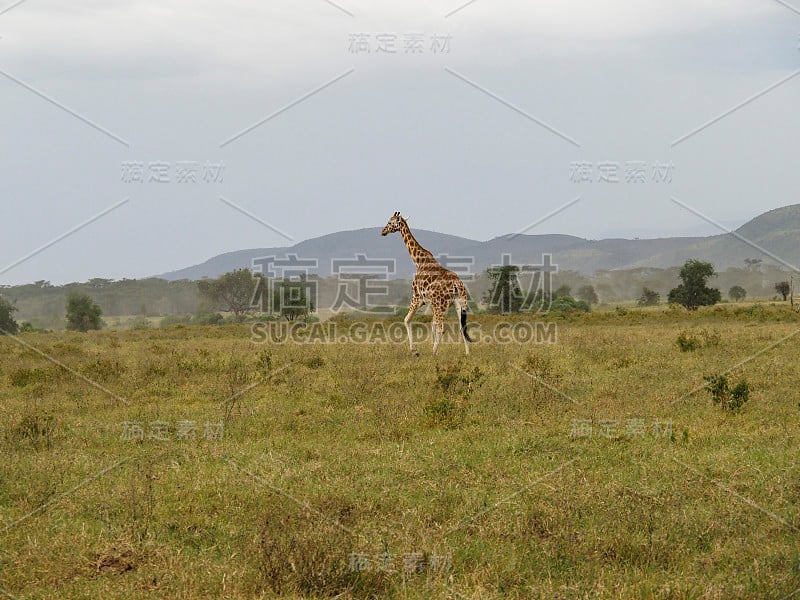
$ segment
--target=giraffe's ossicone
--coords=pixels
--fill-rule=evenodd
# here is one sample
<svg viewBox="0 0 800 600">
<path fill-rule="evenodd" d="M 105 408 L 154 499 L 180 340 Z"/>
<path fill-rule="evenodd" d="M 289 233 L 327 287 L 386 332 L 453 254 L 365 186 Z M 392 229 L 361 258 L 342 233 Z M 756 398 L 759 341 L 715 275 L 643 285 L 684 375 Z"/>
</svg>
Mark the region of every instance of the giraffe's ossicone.
<svg viewBox="0 0 800 600">
<path fill-rule="evenodd" d="M 470 354 L 468 343 L 472 341 L 467 334 L 467 293 L 465 285 L 457 275 L 440 264 L 429 251 L 420 245 L 412 234 L 406 220 L 396 211 L 381 232 L 382 236 L 399 231 L 417 269 L 412 282 L 412 298 L 405 320 L 411 352 L 417 355 L 414 345 L 410 322 L 417 310 L 426 303 L 430 306 L 433 314 L 432 330 L 433 334 L 433 353 L 435 354 L 443 334 L 445 316 L 449 306 L 455 302 L 457 311 L 460 316 L 460 331 L 465 347 L 466 354 Z"/>
</svg>

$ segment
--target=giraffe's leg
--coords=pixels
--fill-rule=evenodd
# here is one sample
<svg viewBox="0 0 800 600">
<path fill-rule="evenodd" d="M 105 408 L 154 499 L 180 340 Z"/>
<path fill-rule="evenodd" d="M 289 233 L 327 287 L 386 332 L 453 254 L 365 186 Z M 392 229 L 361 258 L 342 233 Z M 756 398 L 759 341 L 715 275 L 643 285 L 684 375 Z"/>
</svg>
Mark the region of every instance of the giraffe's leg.
<svg viewBox="0 0 800 600">
<path fill-rule="evenodd" d="M 465 346 L 465 351 L 466 355 L 469 355 L 469 343 L 467 339 L 465 329 L 461 325 L 461 318 L 462 310 L 465 310 L 466 306 L 462 308 L 461 302 L 459 299 L 455 299 L 455 304 L 457 320 L 458 320 L 457 324 L 461 333 L 461 336 Z"/>
<path fill-rule="evenodd" d="M 414 315 L 421 305 L 419 298 L 413 298 L 409 307 L 408 312 L 404 320 L 407 331 L 411 353 L 417 356 L 419 355 L 414 346 L 412 330 L 410 322 Z"/>
<path fill-rule="evenodd" d="M 433 335 L 433 354 L 436 354 L 438 346 L 443 336 L 445 312 L 438 308 L 434 308 L 433 313 L 432 331 Z"/>
</svg>

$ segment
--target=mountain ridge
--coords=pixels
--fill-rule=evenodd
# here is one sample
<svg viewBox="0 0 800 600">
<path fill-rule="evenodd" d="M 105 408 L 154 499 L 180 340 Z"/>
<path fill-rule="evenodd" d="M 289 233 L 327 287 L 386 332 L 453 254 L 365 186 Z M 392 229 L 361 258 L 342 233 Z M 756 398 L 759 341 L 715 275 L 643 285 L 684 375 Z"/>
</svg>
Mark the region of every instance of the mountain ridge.
<svg viewBox="0 0 800 600">
<path fill-rule="evenodd" d="M 758 258 L 767 264 L 778 264 L 789 267 L 800 263 L 800 203 L 770 210 L 751 219 L 731 233 L 693 237 L 669 237 L 638 239 L 612 238 L 592 240 L 566 234 L 507 234 L 483 241 L 422 229 L 413 230 L 418 241 L 438 257 L 446 255 L 442 260 L 447 267 L 451 258 L 465 257 L 473 261 L 462 274 L 477 273 L 502 262 L 504 254 L 509 254 L 511 264 L 541 264 L 543 254 L 551 254 L 553 263 L 561 270 L 572 270 L 588 276 L 598 271 L 652 267 L 666 268 L 680 265 L 691 257 L 712 262 L 718 270 L 744 266 L 744 258 Z M 273 256 L 282 258 L 295 253 L 299 259 L 315 259 L 318 265 L 307 272 L 330 277 L 334 259 L 355 259 L 360 253 L 369 258 L 395 260 L 395 272 L 388 277 L 407 279 L 413 276 L 415 268 L 399 235 L 380 237 L 380 227 L 334 232 L 299 242 L 294 245 L 238 250 L 217 255 L 202 263 L 155 276 L 167 280 L 213 278 L 237 268 L 251 268 L 253 259 Z"/>
</svg>

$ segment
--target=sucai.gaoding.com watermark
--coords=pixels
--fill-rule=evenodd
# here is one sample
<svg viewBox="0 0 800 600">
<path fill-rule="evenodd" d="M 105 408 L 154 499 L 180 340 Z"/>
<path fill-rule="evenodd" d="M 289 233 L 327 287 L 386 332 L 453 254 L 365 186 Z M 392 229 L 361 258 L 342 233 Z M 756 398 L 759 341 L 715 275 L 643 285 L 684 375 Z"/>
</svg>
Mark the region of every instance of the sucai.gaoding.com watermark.
<svg viewBox="0 0 800 600">
<path fill-rule="evenodd" d="M 343 343 L 368 344 L 408 344 L 408 332 L 404 322 L 368 321 L 357 321 L 346 323 L 331 322 L 277 321 L 255 322 L 251 327 L 251 342 L 257 344 L 320 344 Z M 495 323 L 485 329 L 480 323 L 468 323 L 467 330 L 469 336 L 474 342 L 492 344 L 555 344 L 557 340 L 557 323 L 538 321 L 508 321 Z M 410 326 L 414 343 L 424 343 L 432 339 L 433 329 L 430 323 L 412 322 Z M 446 322 L 440 342 L 445 343 L 462 343 L 460 325 L 454 322 Z"/>
</svg>

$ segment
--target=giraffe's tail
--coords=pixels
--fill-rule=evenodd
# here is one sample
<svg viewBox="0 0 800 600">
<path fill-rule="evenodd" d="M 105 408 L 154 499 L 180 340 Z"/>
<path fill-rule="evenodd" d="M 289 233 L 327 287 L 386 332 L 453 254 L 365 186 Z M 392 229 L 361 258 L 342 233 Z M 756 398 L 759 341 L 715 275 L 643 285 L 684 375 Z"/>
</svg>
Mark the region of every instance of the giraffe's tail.
<svg viewBox="0 0 800 600">
<path fill-rule="evenodd" d="M 456 304 L 460 312 L 460 324 L 462 335 L 467 342 L 474 342 L 469 336 L 467 330 L 467 293 L 466 288 L 462 282 L 459 279 L 453 288 L 456 294 Z"/>
</svg>

